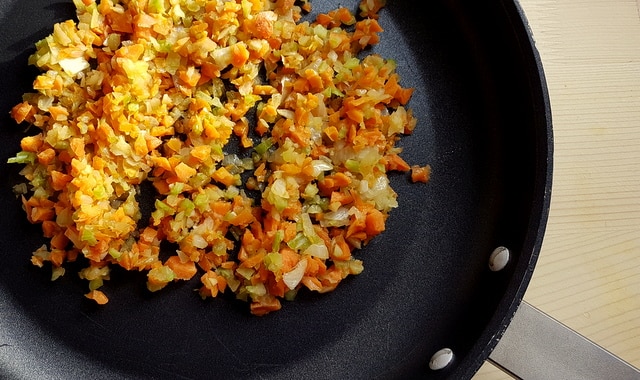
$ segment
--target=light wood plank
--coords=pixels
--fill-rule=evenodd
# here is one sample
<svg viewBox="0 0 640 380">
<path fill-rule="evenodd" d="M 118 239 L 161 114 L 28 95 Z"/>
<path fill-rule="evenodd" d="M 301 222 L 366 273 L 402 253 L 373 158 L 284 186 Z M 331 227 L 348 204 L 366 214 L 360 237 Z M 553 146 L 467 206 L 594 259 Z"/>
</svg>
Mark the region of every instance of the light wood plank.
<svg viewBox="0 0 640 380">
<path fill-rule="evenodd" d="M 527 301 L 635 366 L 640 368 L 640 20 L 639 5 L 636 0 L 587 0 L 571 1 L 549 0 L 520 0 L 539 50 L 547 79 L 553 114 L 555 147 L 553 195 L 549 221 L 540 258 L 525 297 Z M 502 380 L 510 378 L 489 364 L 484 364 L 473 380 Z"/>
</svg>

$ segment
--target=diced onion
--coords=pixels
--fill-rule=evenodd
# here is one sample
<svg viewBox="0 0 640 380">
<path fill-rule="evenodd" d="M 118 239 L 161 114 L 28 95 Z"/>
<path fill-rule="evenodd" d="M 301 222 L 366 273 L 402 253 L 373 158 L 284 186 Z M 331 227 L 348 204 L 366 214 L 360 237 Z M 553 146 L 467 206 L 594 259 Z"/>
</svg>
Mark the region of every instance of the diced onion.
<svg viewBox="0 0 640 380">
<path fill-rule="evenodd" d="M 282 275 L 283 281 L 287 287 L 291 290 L 295 289 L 300 282 L 305 272 L 307 265 L 307 261 L 303 259 L 296 264 L 292 270 Z"/>
</svg>

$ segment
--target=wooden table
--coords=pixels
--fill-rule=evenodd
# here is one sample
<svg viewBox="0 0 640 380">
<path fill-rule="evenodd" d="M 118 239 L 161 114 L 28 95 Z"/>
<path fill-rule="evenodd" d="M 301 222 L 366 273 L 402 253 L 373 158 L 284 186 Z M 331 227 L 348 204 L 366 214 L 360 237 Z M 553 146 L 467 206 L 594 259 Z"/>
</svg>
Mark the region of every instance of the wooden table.
<svg viewBox="0 0 640 380">
<path fill-rule="evenodd" d="M 519 0 L 529 22 L 546 75 L 551 101 L 555 144 L 552 200 L 547 230 L 538 263 L 525 297 L 526 301 L 640 369 L 640 0 Z M 475 376 L 474 380 L 511 379 L 487 362 Z"/>
</svg>

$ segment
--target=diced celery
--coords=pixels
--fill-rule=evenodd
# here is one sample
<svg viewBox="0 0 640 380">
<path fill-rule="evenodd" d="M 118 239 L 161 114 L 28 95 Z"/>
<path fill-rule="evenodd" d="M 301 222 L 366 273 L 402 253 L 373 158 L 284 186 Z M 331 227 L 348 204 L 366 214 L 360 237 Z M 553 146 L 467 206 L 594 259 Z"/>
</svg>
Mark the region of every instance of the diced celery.
<svg viewBox="0 0 640 380">
<path fill-rule="evenodd" d="M 254 148 L 255 152 L 259 154 L 260 155 L 264 155 L 274 143 L 274 140 L 271 138 L 265 138 L 267 139 L 263 139 L 263 141 Z"/>
<path fill-rule="evenodd" d="M 93 197 L 96 199 L 104 199 L 107 195 L 106 189 L 105 189 L 104 185 L 97 185 L 93 190 Z"/>
<path fill-rule="evenodd" d="M 21 151 L 16 154 L 16 156 L 12 157 L 7 160 L 7 164 L 8 163 L 33 164 L 35 162 L 36 158 L 36 154 L 32 152 L 27 152 Z"/>
<path fill-rule="evenodd" d="M 360 63 L 360 60 L 356 57 L 352 57 L 344 63 L 344 67 L 348 69 L 353 69 L 357 67 Z"/>
<path fill-rule="evenodd" d="M 109 255 L 115 259 L 117 260 L 117 259 L 121 257 L 122 253 L 116 249 L 112 248 L 111 247 L 108 251 Z"/>
<path fill-rule="evenodd" d="M 195 208 L 195 207 L 194 203 L 190 200 L 185 198 L 180 203 L 178 207 L 179 210 L 184 212 L 187 216 L 191 214 Z"/>
<path fill-rule="evenodd" d="M 284 232 L 285 231 L 280 230 L 276 231 L 272 245 L 272 252 L 279 252 L 280 248 L 280 245 L 284 237 Z"/>
<path fill-rule="evenodd" d="M 65 274 L 65 268 L 61 267 L 54 267 L 52 268 L 51 281 L 54 281 Z"/>
<path fill-rule="evenodd" d="M 180 194 L 183 190 L 184 187 L 184 183 L 178 182 L 176 182 L 170 186 L 170 195 L 176 195 Z"/>
<path fill-rule="evenodd" d="M 293 301 L 295 298 L 297 294 L 298 290 L 296 289 L 292 289 L 288 291 L 286 291 L 284 296 L 285 300 L 289 301 Z"/>
<path fill-rule="evenodd" d="M 267 269 L 272 272 L 276 272 L 280 270 L 282 267 L 283 263 L 282 259 L 282 255 L 278 252 L 271 252 L 266 255 L 265 254 L 264 263 Z"/>
<path fill-rule="evenodd" d="M 220 240 L 220 241 L 215 242 L 212 247 L 212 251 L 215 255 L 220 256 L 227 254 L 227 246 L 224 240 Z"/>
<path fill-rule="evenodd" d="M 239 275 L 248 280 L 251 279 L 251 278 L 255 272 L 255 270 L 251 268 L 239 267 L 236 271 Z"/>
<path fill-rule="evenodd" d="M 235 276 L 233 272 L 233 270 L 229 269 L 221 268 L 217 268 L 216 273 L 222 276 L 227 282 L 227 286 L 235 293 L 241 284 L 240 280 L 238 280 Z"/>
<path fill-rule="evenodd" d="M 345 162 L 345 167 L 350 171 L 354 173 L 356 173 L 360 172 L 361 168 L 360 162 L 355 160 L 349 159 Z"/>
<path fill-rule="evenodd" d="M 287 244 L 290 248 L 294 250 L 299 251 L 306 249 L 311 243 L 307 237 L 301 232 L 299 232 L 294 238 L 290 240 Z"/>
<path fill-rule="evenodd" d="M 160 200 L 156 200 L 155 202 L 155 206 L 157 210 L 161 211 L 164 215 L 173 215 L 175 212 L 175 210 L 164 202 Z"/>
<path fill-rule="evenodd" d="M 89 245 L 92 246 L 96 244 L 97 243 L 97 239 L 96 238 L 93 230 L 89 228 L 86 228 L 82 230 L 81 236 L 81 240 L 85 242 Z"/>
<path fill-rule="evenodd" d="M 193 201 L 195 206 L 198 210 L 203 211 L 207 209 L 209 205 L 209 202 L 208 197 L 206 193 L 200 193 L 198 194 L 197 194 Z"/>
<path fill-rule="evenodd" d="M 103 286 L 103 279 L 101 278 L 97 278 L 89 281 L 89 289 L 91 290 L 95 290 Z"/>
<path fill-rule="evenodd" d="M 227 188 L 225 192 L 225 198 L 231 200 L 240 194 L 240 189 L 237 187 L 232 185 Z"/>
<path fill-rule="evenodd" d="M 324 26 L 320 25 L 316 25 L 314 28 L 314 34 L 324 40 L 325 39 L 327 38 L 328 32 L 328 31 Z"/>
<path fill-rule="evenodd" d="M 150 13 L 155 13 L 160 14 L 164 12 L 165 10 L 164 4 L 164 0 L 150 0 L 147 6 Z"/>
</svg>

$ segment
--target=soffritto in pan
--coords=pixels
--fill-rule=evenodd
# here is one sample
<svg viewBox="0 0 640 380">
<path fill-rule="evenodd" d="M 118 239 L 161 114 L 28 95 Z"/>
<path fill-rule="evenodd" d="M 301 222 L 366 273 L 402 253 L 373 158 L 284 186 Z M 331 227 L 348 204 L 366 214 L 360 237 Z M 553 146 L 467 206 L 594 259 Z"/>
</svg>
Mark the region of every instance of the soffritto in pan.
<svg viewBox="0 0 640 380">
<path fill-rule="evenodd" d="M 293 299 L 300 287 L 319 292 L 333 291 L 344 278 L 362 272 L 364 263 L 351 254 L 384 230 L 388 213 L 399 204 L 386 173 L 390 171 L 410 172 L 413 182 L 428 182 L 430 166 L 408 165 L 395 142 L 413 131 L 417 122 L 407 104 L 414 90 L 401 87 L 394 60 L 366 53 L 384 34 L 377 20 L 381 2 L 362 1 L 357 14 L 343 7 L 319 15 L 312 23 L 299 20 L 310 4 L 295 7 L 292 1 L 123 1 L 75 1 L 77 19 L 55 24 L 50 35 L 36 44 L 37 51 L 28 60 L 42 71 L 35 79 L 33 89 L 11 112 L 15 122 L 35 125 L 40 131 L 21 140 L 21 151 L 9 161 L 26 165 L 21 173 L 29 183 L 18 187 L 29 222 L 41 224 L 49 243 L 35 250 L 32 261 L 37 266 L 51 265 L 53 280 L 65 274 L 65 263 L 78 260 L 87 262 L 79 274 L 88 281 L 88 297 L 103 305 L 109 299 L 101 289 L 113 266 L 147 273 L 147 289 L 157 291 L 173 281 L 201 278 L 200 294 L 204 299 L 229 290 L 250 304 L 252 314 L 262 315 L 281 308 L 281 299 Z M 143 216 L 138 205 L 139 185 L 150 181 L 158 195 L 152 213 Z M 159 248 L 163 240 L 177 245 L 168 255 Z"/>
</svg>

